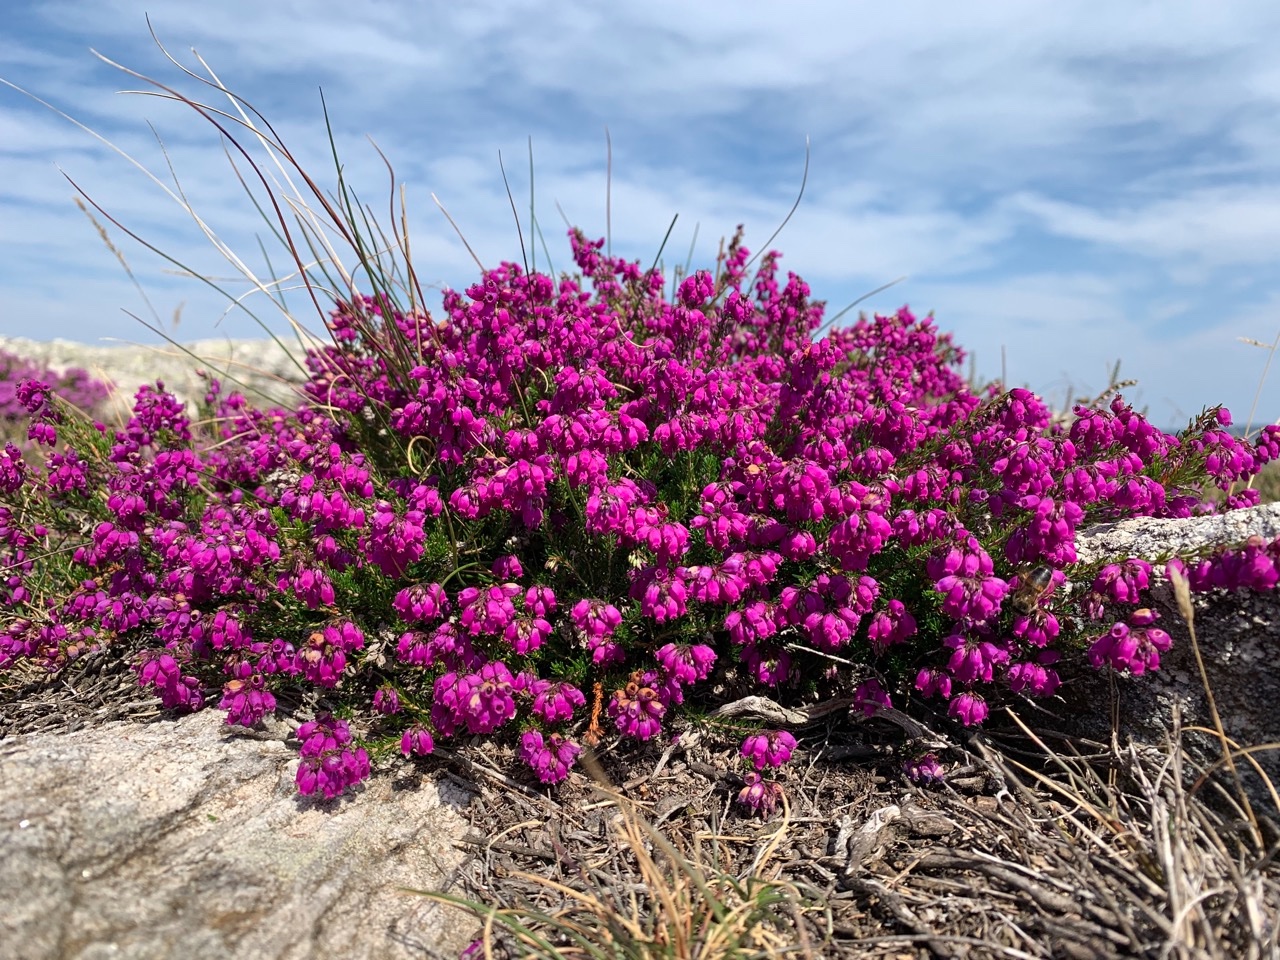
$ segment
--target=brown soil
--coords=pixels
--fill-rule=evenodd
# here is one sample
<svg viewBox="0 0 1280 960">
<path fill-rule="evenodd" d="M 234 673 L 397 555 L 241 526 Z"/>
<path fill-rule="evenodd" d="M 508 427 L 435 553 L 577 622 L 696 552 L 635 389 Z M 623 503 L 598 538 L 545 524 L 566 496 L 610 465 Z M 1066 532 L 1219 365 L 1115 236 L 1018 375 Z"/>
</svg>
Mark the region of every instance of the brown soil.
<svg viewBox="0 0 1280 960">
<path fill-rule="evenodd" d="M 802 745 L 780 776 L 789 808 L 764 821 L 746 816 L 734 801 L 744 767 L 735 750 L 741 734 L 710 723 L 688 728 L 679 741 L 599 751 L 597 775 L 617 788 L 615 800 L 577 770 L 557 791 L 508 772 L 523 768 L 507 750 L 488 741 L 374 774 L 396 776 L 432 773 L 461 780 L 477 794 L 467 813 L 475 829 L 467 843 L 472 855 L 451 891 L 498 907 L 550 913 L 574 906 L 569 889 L 612 904 L 621 912 L 662 910 L 634 848 L 619 840 L 618 813 L 641 818 L 709 876 L 758 877 L 783 885 L 795 896 L 780 920 L 797 956 L 878 958 L 971 957 L 1099 958 L 1106 957 L 1266 958 L 1280 956 L 1280 833 L 1263 815 L 1243 810 L 1220 774 L 1197 784 L 1203 769 L 1173 741 L 1162 744 L 1113 745 L 1044 729 L 1055 721 L 1039 714 L 1034 736 L 1011 713 L 996 712 L 978 735 L 936 718 L 924 726 L 897 716 L 866 719 L 825 703 L 797 733 Z M 13 675 L 0 684 L 0 738 L 25 733 L 67 731 L 111 720 L 145 721 L 164 714 L 153 699 L 142 696 L 125 661 L 107 656 L 50 677 Z M 945 786 L 919 789 L 902 776 L 902 762 L 923 741 L 938 745 L 949 772 Z M 1106 686 L 1081 676 L 1073 699 L 1093 697 Z M 1032 717 L 1029 705 L 1018 704 L 1015 713 Z"/>
</svg>

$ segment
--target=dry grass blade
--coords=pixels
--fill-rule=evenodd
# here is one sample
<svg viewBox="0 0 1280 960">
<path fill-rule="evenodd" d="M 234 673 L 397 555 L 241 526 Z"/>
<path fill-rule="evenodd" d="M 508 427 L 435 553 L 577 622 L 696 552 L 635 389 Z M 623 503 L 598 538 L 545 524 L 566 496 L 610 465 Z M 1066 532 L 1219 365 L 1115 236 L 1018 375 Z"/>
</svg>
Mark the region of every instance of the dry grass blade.
<svg viewBox="0 0 1280 960">
<path fill-rule="evenodd" d="M 904 793 L 900 779 L 870 784 L 854 765 L 814 766 L 812 785 L 790 779 L 782 817 L 766 825 L 739 818 L 729 830 L 720 825 L 733 796 L 714 785 L 721 778 L 710 738 L 654 775 L 653 756 L 635 764 L 607 755 L 613 782 L 680 785 L 690 798 L 676 816 L 608 786 L 597 767 L 595 785 L 577 781 L 561 809 L 546 820 L 532 799 L 516 792 L 483 802 L 477 871 L 463 881 L 494 907 L 473 906 L 475 917 L 492 917 L 490 939 L 533 957 L 702 957 L 807 956 L 892 960 L 907 956 L 1054 958 L 1128 957 L 1262 960 L 1277 954 L 1280 883 L 1276 844 L 1259 853 L 1242 806 L 1231 802 L 1229 776 L 1211 780 L 1212 791 L 1189 789 L 1207 764 L 1185 749 L 1177 714 L 1162 745 L 1107 746 L 1066 735 L 1034 732 L 1018 721 L 970 741 L 977 785 Z M 485 843 L 510 824 L 518 828 L 499 845 Z"/>
<path fill-rule="evenodd" d="M 1029 774 L 1070 807 L 1054 801 L 1034 813 L 1051 817 L 1064 839 L 1075 845 L 1078 890 L 1111 893 L 1114 918 L 1124 923 L 1131 954 L 1186 958 L 1261 958 L 1275 955 L 1280 898 L 1280 881 L 1274 868 L 1274 848 L 1269 857 L 1258 858 L 1251 821 L 1243 817 L 1228 822 L 1185 786 L 1183 772 L 1192 764 L 1183 750 L 1179 718 L 1175 712 L 1172 733 L 1164 749 L 1133 746 L 1112 756 L 1108 771 L 1120 773 L 1116 784 L 1105 782 L 1092 762 L 1056 754 L 1042 744 L 1049 765 L 1068 775 L 1050 778 L 1021 764 L 994 758 L 989 761 L 1005 766 L 1005 775 Z M 1080 814 L 1096 822 L 1091 826 L 1081 821 Z"/>
<path fill-rule="evenodd" d="M 787 829 L 789 814 L 785 815 L 751 870 L 741 877 L 703 859 L 700 845 L 685 838 L 676 842 L 650 823 L 630 799 L 608 785 L 594 789 L 600 805 L 617 811 L 609 821 L 615 870 L 607 874 L 581 867 L 563 880 L 518 870 L 510 876 L 552 902 L 548 908 L 527 902 L 499 908 L 442 893 L 413 891 L 441 902 L 464 907 L 486 923 L 479 939 L 486 956 L 496 948 L 496 928 L 500 928 L 527 957 L 657 957 L 738 960 L 771 957 L 818 958 L 832 931 L 829 910 L 816 890 L 804 884 L 764 875 L 765 867 Z M 593 760 L 586 765 L 603 777 Z"/>
<path fill-rule="evenodd" d="M 1174 566 L 1169 574 L 1175 598 L 1179 611 L 1187 625 L 1189 636 L 1217 738 L 1221 747 L 1223 759 L 1234 780 L 1237 794 L 1252 828 L 1254 842 L 1261 848 L 1263 844 L 1261 829 L 1254 813 L 1234 759 L 1231 740 L 1226 735 L 1196 635 L 1193 606 L 1191 602 L 1189 586 L 1185 573 Z"/>
</svg>

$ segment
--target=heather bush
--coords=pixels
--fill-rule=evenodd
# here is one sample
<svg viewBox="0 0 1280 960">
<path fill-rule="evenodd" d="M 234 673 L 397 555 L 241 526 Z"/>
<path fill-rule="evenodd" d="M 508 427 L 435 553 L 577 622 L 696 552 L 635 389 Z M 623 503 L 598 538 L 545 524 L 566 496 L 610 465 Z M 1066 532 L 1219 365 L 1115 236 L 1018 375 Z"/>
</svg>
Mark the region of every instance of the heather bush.
<svg viewBox="0 0 1280 960">
<path fill-rule="evenodd" d="M 308 402 L 293 410 L 257 410 L 215 381 L 195 421 L 161 386 L 143 388 L 123 430 L 85 420 L 40 382 L 26 379 L 14 391 L 47 455 L 43 469 L 7 477 L 1 530 L 9 568 L 0 667 L 27 659 L 52 670 L 111 645 L 136 652 L 138 679 L 170 708 L 193 710 L 215 696 L 231 724 L 257 724 L 284 688 L 312 688 L 325 709 L 300 729 L 299 789 L 333 796 L 370 773 L 369 756 L 348 727 L 357 718 L 372 752 L 430 753 L 436 739 L 484 733 L 510 738 L 539 781 L 563 780 L 581 747 L 607 736 L 645 741 L 662 733 L 717 672 L 722 697 L 764 689 L 777 698 L 849 694 L 870 712 L 918 694 L 947 700 L 952 718 L 980 724 L 996 696 L 1054 694 L 1060 657 L 1085 654 L 1092 663 L 1137 673 L 1156 668 L 1169 640 L 1141 600 L 1152 571 L 1142 560 L 1078 570 L 1072 536 L 1082 523 L 1140 515 L 1176 517 L 1214 509 L 1206 488 L 1229 485 L 1276 456 L 1280 434 L 1269 428 L 1251 445 L 1228 435 L 1226 411 L 1209 411 L 1177 438 L 1158 431 L 1117 397 L 1106 409 L 1079 409 L 1065 427 L 1026 389 L 975 396 L 955 370 L 963 355 L 932 323 L 904 309 L 815 336 L 824 312 L 798 276 L 779 277 L 777 254 L 767 255 L 748 283 L 740 235 L 715 270 L 686 276 L 668 299 L 662 273 L 601 255 L 602 242 L 570 234 L 578 275 L 557 280 L 506 262 L 464 292 L 446 292 L 439 320 L 370 297 L 337 306 L 328 319 L 333 343 L 309 354 Z M 1193 583 L 1274 586 L 1276 545 L 1251 544 L 1238 559 L 1195 567 Z M 759 772 L 785 762 L 796 742 L 787 732 L 748 735 L 741 752 L 754 764 L 742 800 L 771 809 L 777 792 Z M 1037 595 L 1014 602 L 1020 581 L 1039 563 L 1054 571 Z M 1088 590 L 1056 592 L 1066 570 Z M 67 593 L 41 589 L 55 569 Z"/>
<path fill-rule="evenodd" d="M 132 656 L 140 683 L 173 710 L 198 710 L 214 699 L 230 724 L 257 725 L 287 691 L 314 714 L 299 729 L 298 789 L 332 798 L 367 776 L 380 756 L 430 754 L 441 739 L 499 736 L 540 783 L 557 784 L 588 745 L 665 737 L 719 701 L 761 691 L 782 702 L 845 696 L 864 713 L 936 699 L 960 725 L 981 724 L 998 698 L 1053 696 L 1064 657 L 1135 674 L 1156 669 L 1170 641 L 1142 600 L 1154 571 L 1144 560 L 1081 566 L 1073 542 L 1081 525 L 1136 516 L 1184 517 L 1256 503 L 1256 491 L 1229 492 L 1280 454 L 1280 427 L 1247 441 L 1231 436 L 1227 410 L 1209 409 L 1175 437 L 1158 430 L 1119 396 L 1059 419 L 1028 389 L 973 391 L 958 371 L 964 354 L 933 322 L 906 309 L 824 331 L 824 305 L 769 251 L 755 267 L 740 229 L 711 269 L 677 276 L 604 253 L 604 241 L 569 232 L 576 272 L 555 276 L 507 261 L 428 313 L 359 241 L 360 210 L 342 212 L 315 196 L 360 252 L 364 291 L 338 297 L 324 320 L 329 341 L 308 351 L 305 400 L 293 409 L 259 409 L 215 380 L 194 416 L 159 385 L 139 390 L 129 422 L 117 430 L 85 417 L 34 376 L 14 390 L 44 456 L 36 469 L 0 460 L 0 552 L 5 568 L 0 670 L 26 664 L 52 671 L 111 647 Z M 797 746 L 789 731 L 746 730 L 740 800 L 752 810 L 772 811 L 782 790 L 772 773 Z M 1190 568 L 1197 585 L 1274 587 L 1280 544 L 1258 544 Z M 934 756 L 909 759 L 907 774 L 928 783 L 943 776 Z"/>
</svg>

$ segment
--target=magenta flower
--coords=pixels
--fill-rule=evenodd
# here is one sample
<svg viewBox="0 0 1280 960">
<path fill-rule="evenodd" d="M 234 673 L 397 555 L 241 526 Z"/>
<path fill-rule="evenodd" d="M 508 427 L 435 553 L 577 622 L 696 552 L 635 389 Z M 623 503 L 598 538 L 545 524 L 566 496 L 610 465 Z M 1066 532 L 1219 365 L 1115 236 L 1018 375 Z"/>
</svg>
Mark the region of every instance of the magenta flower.
<svg viewBox="0 0 1280 960">
<path fill-rule="evenodd" d="M 226 723 L 251 727 L 258 723 L 267 713 L 274 711 L 277 701 L 270 691 L 265 688 L 265 681 L 261 674 L 256 674 L 248 663 L 240 663 L 237 669 L 238 677 L 227 682 L 224 686 L 219 708 L 227 712 Z"/>
<path fill-rule="evenodd" d="M 436 627 L 430 635 L 428 646 L 434 660 L 441 662 L 456 670 L 474 670 L 484 663 L 484 658 L 475 651 L 469 638 L 460 634 L 453 622 L 446 622 Z"/>
<path fill-rule="evenodd" d="M 917 632 L 917 624 L 915 618 L 898 599 L 890 599 L 885 610 L 875 613 L 868 627 L 868 638 L 874 650 L 878 653 L 882 653 L 890 646 L 905 642 Z"/>
<path fill-rule="evenodd" d="M 436 583 L 420 584 L 402 589 L 397 593 L 393 602 L 393 607 L 403 620 L 409 624 L 424 623 L 447 614 L 451 608 L 443 587 Z"/>
<path fill-rule="evenodd" d="M 404 731 L 401 741 L 401 751 L 406 757 L 412 755 L 430 755 L 434 749 L 434 742 L 428 730 L 420 724 L 416 724 Z"/>
<path fill-rule="evenodd" d="M 526 655 L 540 648 L 552 632 L 551 624 L 544 619 L 531 617 L 520 617 L 507 625 L 502 636 L 517 654 Z"/>
<path fill-rule="evenodd" d="M 646 547 L 654 553 L 658 565 L 663 568 L 678 560 L 688 549 L 689 531 L 683 524 L 665 521 L 665 509 L 642 507 L 637 509 L 634 518 L 624 528 L 624 532 L 635 542 Z"/>
<path fill-rule="evenodd" d="M 1151 626 L 1159 614 L 1147 607 L 1134 612 L 1130 619 L 1130 624 L 1116 623 L 1109 632 L 1097 638 L 1087 651 L 1088 660 L 1096 669 L 1108 664 L 1119 671 L 1127 671 L 1136 676 L 1159 669 L 1161 653 L 1168 652 L 1173 640 L 1165 630 Z"/>
<path fill-rule="evenodd" d="M 492 564 L 491 571 L 495 576 L 504 581 L 517 581 L 523 576 L 523 568 L 518 557 L 514 555 L 504 555 L 496 559 Z"/>
<path fill-rule="evenodd" d="M 1077 557 L 1074 545 L 1075 530 L 1084 517 L 1084 510 L 1080 505 L 1070 500 L 1059 501 L 1047 496 L 1029 495 L 1020 499 L 1016 505 L 1032 511 L 1032 517 L 1025 525 L 1015 530 L 1006 544 L 1005 553 L 1010 563 L 1030 563 L 1039 559 L 1060 568 L 1076 562 Z"/>
<path fill-rule="evenodd" d="M 381 501 L 376 506 L 369 527 L 369 534 L 360 540 L 368 557 L 388 578 L 400 578 L 410 564 L 421 558 L 425 550 L 424 515 L 419 511 L 410 509 L 400 516 L 389 502 Z"/>
<path fill-rule="evenodd" d="M 688 591 L 682 575 L 683 567 L 671 572 L 661 567 L 647 567 L 637 572 L 631 590 L 631 596 L 641 601 L 641 611 L 659 624 L 682 617 L 687 609 Z"/>
<path fill-rule="evenodd" d="M 1061 627 L 1056 615 L 1039 608 L 1029 617 L 1020 616 L 1015 619 L 1012 630 L 1013 636 L 1021 639 L 1032 646 L 1043 648 L 1052 645 L 1060 633 Z"/>
<path fill-rule="evenodd" d="M 31 378 L 25 378 L 20 381 L 16 390 L 16 399 L 31 415 L 39 415 L 45 412 L 45 407 L 50 390 L 49 383 Z"/>
<path fill-rule="evenodd" d="M 528 730 L 521 737 L 521 757 L 534 771 L 540 781 L 546 784 L 558 783 L 566 777 L 581 750 L 579 746 L 557 734 L 552 734 L 544 741 L 542 734 L 535 730 Z"/>
<path fill-rule="evenodd" d="M 700 270 L 687 277 L 681 282 L 678 292 L 679 301 L 685 308 L 694 309 L 701 307 L 715 295 L 715 280 L 707 270 Z"/>
<path fill-rule="evenodd" d="M 1229 589 L 1249 589 L 1259 592 L 1273 590 L 1280 581 L 1280 571 L 1277 567 L 1277 561 L 1280 557 L 1280 546 L 1269 544 L 1259 536 L 1252 536 L 1239 549 L 1222 551 L 1214 557 L 1213 570 L 1210 579 L 1214 584 Z"/>
<path fill-rule="evenodd" d="M 904 763 L 904 771 L 909 779 L 915 784 L 926 786 L 940 784 L 945 780 L 945 769 L 934 753 L 927 753 Z"/>
<path fill-rule="evenodd" d="M 696 530 L 701 530 L 708 545 L 715 549 L 723 551 L 728 549 L 731 542 L 745 540 L 748 530 L 747 516 L 734 498 L 727 484 L 720 483 L 707 486 L 702 494 L 701 514 L 690 521 L 690 526 Z"/>
<path fill-rule="evenodd" d="M 345 621 L 338 624 L 331 624 L 311 633 L 307 642 L 298 653 L 298 662 L 304 677 L 319 686 L 328 688 L 336 686 L 344 673 L 347 663 L 348 654 L 363 648 L 364 644 L 363 634 L 353 622 Z"/>
<path fill-rule="evenodd" d="M 807 531 L 794 531 L 783 537 L 777 544 L 778 552 L 787 559 L 796 562 L 800 562 L 811 557 L 817 552 L 818 544 L 813 534 Z"/>
<path fill-rule="evenodd" d="M 576 629 L 589 638 L 607 638 L 612 636 L 615 630 L 622 622 L 621 612 L 614 605 L 598 600 L 582 599 L 575 604 L 570 613 L 571 619 Z"/>
<path fill-rule="evenodd" d="M 764 550 L 762 551 L 749 551 L 732 554 L 726 557 L 717 576 L 727 583 L 733 578 L 741 578 L 747 585 L 761 586 L 771 582 L 776 578 L 782 557 L 774 551 Z"/>
<path fill-rule="evenodd" d="M 26 473 L 26 465 L 21 453 L 11 442 L 6 442 L 4 450 L 0 454 L 0 492 L 8 494 L 15 493 L 23 484 Z"/>
<path fill-rule="evenodd" d="M 824 499 L 832 487 L 829 472 L 817 464 L 802 458 L 789 462 L 784 469 L 775 475 L 773 485 L 774 503 L 782 506 L 790 522 L 795 523 L 821 520 L 824 515 Z"/>
<path fill-rule="evenodd" d="M 1151 608 L 1141 608 L 1132 612 L 1128 618 L 1128 624 L 1132 627 L 1146 627 L 1152 624 L 1161 617 L 1159 612 Z"/>
<path fill-rule="evenodd" d="M 669 643 L 659 649 L 655 655 L 666 673 L 679 684 L 691 684 L 707 677 L 716 659 L 716 654 L 710 647 L 700 644 L 693 645 Z"/>
<path fill-rule="evenodd" d="M 87 496 L 90 480 L 88 470 L 88 464 L 81 459 L 75 450 L 69 449 L 64 453 L 52 453 L 47 460 L 47 484 L 51 492 L 64 496 L 75 493 Z"/>
<path fill-rule="evenodd" d="M 461 626 L 467 629 L 472 636 L 484 635 L 489 636 L 502 635 L 517 616 L 514 601 L 522 592 L 515 583 L 506 583 L 483 589 L 474 587 L 466 588 L 458 594 L 458 602 L 461 609 L 458 619 Z"/>
<path fill-rule="evenodd" d="M 438 676 L 433 685 L 433 700 L 430 711 L 432 724 L 441 735 L 452 736 L 459 727 L 466 724 L 467 716 L 464 710 L 464 698 L 469 694 L 471 686 L 467 678 L 461 677 L 455 672 L 450 671 Z"/>
<path fill-rule="evenodd" d="M 996 667 L 1008 663 L 1009 651 L 998 643 L 979 635 L 952 634 L 944 639 L 943 645 L 953 650 L 947 667 L 953 677 L 962 683 L 969 684 L 977 681 L 992 682 Z"/>
<path fill-rule="evenodd" d="M 281 591 L 291 588 L 296 596 L 310 609 L 333 606 L 336 598 L 332 582 L 323 570 L 306 568 L 302 568 L 295 571 L 291 577 L 281 575 L 276 584 Z"/>
<path fill-rule="evenodd" d="M 44 446 L 54 447 L 57 443 L 57 430 L 53 423 L 34 421 L 28 427 L 28 439 Z"/>
<path fill-rule="evenodd" d="M 721 567 L 701 566 L 685 568 L 691 597 L 708 604 L 724 604 L 735 603 L 740 600 L 747 586 L 746 580 L 739 574 L 732 572 L 732 566 L 742 568 L 742 560 L 735 560 L 738 554 L 728 560 Z"/>
<path fill-rule="evenodd" d="M 980 725 L 986 718 L 988 714 L 988 707 L 984 699 L 979 695 L 966 690 L 951 700 L 948 711 L 949 715 L 961 721 L 964 726 Z"/>
<path fill-rule="evenodd" d="M 569 721 L 577 708 L 585 705 L 585 696 L 579 689 L 566 682 L 554 682 L 544 679 L 532 679 L 526 674 L 520 674 L 515 680 L 515 689 L 533 697 L 532 712 L 550 725 Z"/>
<path fill-rule="evenodd" d="M 1145 561 L 1134 558 L 1122 564 L 1109 564 L 1102 569 L 1092 583 L 1092 591 L 1121 604 L 1135 604 L 1141 601 L 1142 592 L 1148 588 L 1150 579 L 1150 565 Z"/>
<path fill-rule="evenodd" d="M 889 709 L 892 705 L 889 695 L 877 679 L 871 678 L 858 685 L 854 692 L 854 709 L 860 709 L 866 717 L 873 716 L 880 708 Z"/>
<path fill-rule="evenodd" d="M 588 641 L 588 649 L 591 653 L 593 663 L 597 666 L 603 667 L 621 664 L 626 659 L 626 652 L 621 644 L 600 636 L 592 636 Z"/>
<path fill-rule="evenodd" d="M 797 679 L 798 671 L 793 671 L 793 658 L 789 651 L 766 644 L 747 643 L 741 650 L 742 658 L 750 673 L 758 682 L 771 687 L 777 687 Z"/>
<path fill-rule="evenodd" d="M 536 618 L 547 619 L 555 612 L 557 605 L 555 594 L 551 587 L 539 586 L 527 588 L 524 599 L 525 610 Z"/>
<path fill-rule="evenodd" d="M 393 687 L 383 686 L 376 691 L 373 700 L 372 707 L 375 712 L 386 715 L 392 715 L 400 712 L 401 708 L 398 693 Z"/>
<path fill-rule="evenodd" d="M 510 720 L 515 715 L 515 703 L 512 694 L 513 678 L 507 667 L 503 663 L 495 661 L 484 665 L 478 673 L 462 679 L 466 691 L 461 694 L 459 707 L 469 731 L 474 734 L 492 732 Z"/>
<path fill-rule="evenodd" d="M 793 735 L 787 731 L 779 730 L 771 730 L 752 735 L 744 739 L 740 749 L 740 754 L 753 762 L 757 771 L 762 771 L 766 766 L 777 767 L 787 762 L 797 744 Z"/>
<path fill-rule="evenodd" d="M 266 654 L 258 663 L 259 668 L 265 673 L 278 673 L 287 676 L 296 676 L 301 672 L 296 650 L 292 644 L 280 638 L 275 638 L 271 643 Z"/>
<path fill-rule="evenodd" d="M 778 605 L 778 616 L 791 624 L 801 627 L 815 647 L 824 650 L 838 650 L 852 639 L 860 624 L 868 594 L 872 600 L 876 591 L 869 586 L 864 590 L 842 575 L 832 576 L 824 573 L 819 575 L 810 587 L 803 589 L 791 586 L 782 589 Z"/>
<path fill-rule="evenodd" d="M 774 608 L 765 601 L 754 601 L 741 610 L 731 611 L 725 618 L 724 625 L 734 643 L 742 645 L 773 636 L 777 631 Z"/>
<path fill-rule="evenodd" d="M 654 688 L 642 685 L 634 678 L 622 689 L 616 690 L 608 706 L 609 715 L 614 719 L 618 730 L 624 735 L 646 741 L 659 732 L 667 708 Z"/>
<path fill-rule="evenodd" d="M 868 510 L 864 513 L 852 513 L 833 527 L 824 548 L 846 571 L 858 571 L 865 570 L 872 556 L 880 552 L 893 534 L 891 523 L 882 515 L 883 506 Z"/>
<path fill-rule="evenodd" d="M 417 667 L 423 667 L 430 666 L 434 661 L 434 656 L 429 644 L 429 635 L 421 631 L 413 630 L 402 633 L 397 644 L 397 659 L 406 664 Z"/>
<path fill-rule="evenodd" d="M 1134 636 L 1128 626 L 1122 623 L 1115 623 L 1109 632 L 1098 637 L 1087 651 L 1087 658 L 1096 669 L 1108 664 L 1119 670 L 1126 670 L 1135 659 L 1138 645 L 1138 638 Z"/>
<path fill-rule="evenodd" d="M 929 542 L 941 542 L 951 538 L 955 529 L 955 522 L 939 507 L 919 514 L 913 510 L 903 510 L 894 520 L 892 526 L 893 533 L 905 544 L 913 546 Z"/>
<path fill-rule="evenodd" d="M 1016 693 L 1024 692 L 1031 696 L 1040 697 L 1052 696 L 1062 682 L 1055 671 L 1049 668 L 1046 664 L 1056 661 L 1057 653 L 1049 653 L 1051 659 L 1016 663 L 1009 668 L 1008 677 L 1011 690 Z"/>
<path fill-rule="evenodd" d="M 1008 583 L 992 574 L 993 566 L 989 557 L 980 547 L 973 553 L 963 555 L 963 559 L 956 572 L 945 575 L 935 582 L 935 589 L 944 595 L 942 606 L 943 613 L 958 620 L 965 619 L 980 623 L 995 617 L 1008 590 Z M 971 545 L 977 543 L 970 538 Z"/>
<path fill-rule="evenodd" d="M 351 749 L 351 734 L 345 721 L 336 720 L 329 714 L 320 714 L 315 720 L 302 724 L 295 733 L 301 743 L 300 754 L 302 759 L 296 775 L 296 783 L 301 794 L 310 795 L 319 791 L 329 800 L 370 776 L 370 765 L 366 751 L 362 748 Z"/>
<path fill-rule="evenodd" d="M 197 677 L 183 675 L 176 659 L 170 652 L 147 652 L 136 669 L 139 677 L 139 684 L 144 687 L 153 687 L 166 709 L 181 709 L 193 712 L 199 710 L 204 704 L 204 696 Z"/>
<path fill-rule="evenodd" d="M 768 816 L 773 813 L 782 797 L 783 789 L 779 783 L 764 780 L 759 773 L 752 772 L 743 777 L 744 785 L 737 795 L 738 803 L 748 808 L 752 815 L 757 814 Z"/>
<path fill-rule="evenodd" d="M 623 479 L 617 482 L 598 487 L 588 496 L 585 509 L 585 523 L 587 531 L 598 534 L 621 533 L 627 524 L 634 506 L 647 502 L 648 496 L 633 480 Z"/>
</svg>

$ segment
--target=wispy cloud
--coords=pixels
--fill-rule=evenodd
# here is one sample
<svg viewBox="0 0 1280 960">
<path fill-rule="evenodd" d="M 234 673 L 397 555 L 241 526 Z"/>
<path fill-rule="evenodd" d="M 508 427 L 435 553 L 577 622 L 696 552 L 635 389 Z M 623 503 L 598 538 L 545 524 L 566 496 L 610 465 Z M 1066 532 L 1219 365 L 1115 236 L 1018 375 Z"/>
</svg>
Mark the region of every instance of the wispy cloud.
<svg viewBox="0 0 1280 960">
<path fill-rule="evenodd" d="M 387 173 L 366 137 L 375 139 L 409 189 L 416 258 L 424 279 L 457 286 L 471 281 L 475 265 L 427 196 L 438 193 L 486 264 L 520 254 L 496 157 L 500 150 L 521 206 L 527 208 L 527 140 L 534 140 L 538 213 L 557 268 L 569 262 L 554 200 L 592 235 L 605 232 L 604 128 L 613 136 L 613 249 L 651 259 L 673 215 L 681 215 L 665 258 L 683 262 L 698 226 L 695 260 L 705 262 L 738 222 L 747 224 L 749 246 L 762 244 L 795 200 L 808 136 L 812 153 L 805 201 L 776 244 L 833 309 L 900 275 L 910 279 L 867 302 L 868 308 L 932 310 L 988 375 L 999 375 L 1002 349 L 1010 378 L 1050 393 L 1071 381 L 1098 387 L 1117 357 L 1156 417 L 1168 424 L 1219 401 L 1243 415 L 1252 402 L 1261 353 L 1236 343 L 1239 334 L 1269 341 L 1280 318 L 1280 280 L 1270 268 L 1280 250 L 1280 73 L 1267 42 L 1280 29 L 1280 8 L 1267 2 L 1031 5 L 1004 0 L 970 6 L 912 1 L 889 5 L 725 3 L 445 3 L 225 0 L 217 15 L 179 0 L 20 2 L 0 43 L 0 74 L 77 117 L 168 180 L 170 161 L 192 203 L 224 240 L 261 269 L 254 233 L 264 232 L 209 128 L 178 105 L 114 92 L 143 85 L 88 55 L 88 48 L 194 94 L 200 89 L 151 45 L 143 10 L 170 51 L 192 68 L 194 46 L 225 82 L 263 112 L 327 188 L 334 185 L 318 90 L 323 87 L 346 177 L 379 212 L 386 207 Z M 136 294 L 72 201 L 56 163 L 125 224 L 194 268 L 225 276 L 230 269 L 165 193 L 88 135 L 10 90 L 0 90 L 0 332 L 42 336 L 142 335 L 118 309 L 141 310 Z M 183 334 L 210 335 L 225 305 L 113 230 L 162 315 L 184 300 Z M 1280 378 L 1265 387 L 1260 416 L 1280 418 Z M 218 331 L 252 335 L 250 322 L 228 317 Z"/>
<path fill-rule="evenodd" d="M 1094 207 L 1028 195 L 1018 196 L 1017 206 L 1039 220 L 1046 233 L 1090 243 L 1161 263 L 1187 261 L 1208 266 L 1237 266 L 1274 263 L 1280 258 L 1280 183 L 1255 186 L 1238 184 L 1200 188 L 1181 195 L 1136 198 L 1127 205 Z"/>
</svg>

